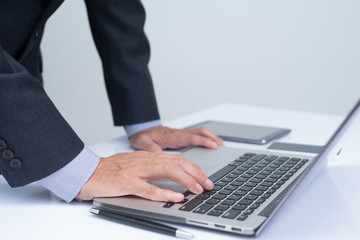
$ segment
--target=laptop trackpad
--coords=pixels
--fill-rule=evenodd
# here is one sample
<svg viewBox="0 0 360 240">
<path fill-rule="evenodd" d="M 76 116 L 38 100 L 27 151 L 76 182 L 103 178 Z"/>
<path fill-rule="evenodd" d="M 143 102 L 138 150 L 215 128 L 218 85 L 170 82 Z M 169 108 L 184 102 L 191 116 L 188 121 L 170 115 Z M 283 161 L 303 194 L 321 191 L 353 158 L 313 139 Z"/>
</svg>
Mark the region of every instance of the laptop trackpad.
<svg viewBox="0 0 360 240">
<path fill-rule="evenodd" d="M 220 147 L 216 150 L 202 148 L 198 147 L 195 147 L 181 154 L 186 158 L 196 164 L 209 176 L 216 172 L 223 167 L 234 160 L 241 155 L 241 150 L 239 149 L 228 148 L 224 147 Z M 168 189 L 178 192 L 183 192 L 187 189 L 181 185 L 174 182 L 170 180 L 161 180 L 159 181 L 151 181 L 151 183 L 161 188 Z"/>
</svg>

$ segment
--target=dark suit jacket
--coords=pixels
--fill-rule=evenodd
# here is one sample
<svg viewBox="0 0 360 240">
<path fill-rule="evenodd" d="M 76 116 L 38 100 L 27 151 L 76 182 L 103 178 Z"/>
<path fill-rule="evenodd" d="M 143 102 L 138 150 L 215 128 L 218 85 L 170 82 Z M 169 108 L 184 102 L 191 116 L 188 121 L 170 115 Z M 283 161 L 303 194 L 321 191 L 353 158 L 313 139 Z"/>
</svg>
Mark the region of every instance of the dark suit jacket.
<svg viewBox="0 0 360 240">
<path fill-rule="evenodd" d="M 61 4 L 64 0 L 1 0 L 0 5 L 0 171 L 11 186 L 21 186 L 46 177 L 64 166 L 80 153 L 84 145 L 54 106 L 42 87 L 40 43 L 46 21 Z M 115 125 L 132 124 L 159 119 L 151 78 L 147 67 L 149 59 L 149 45 L 143 30 L 145 18 L 145 12 L 139 0 L 86 0 L 86 4 L 93 37 L 102 61 L 107 90 L 111 104 Z M 69 58 L 71 58 L 71 49 L 69 49 Z M 61 38 L 58 43 L 61 47 Z"/>
</svg>

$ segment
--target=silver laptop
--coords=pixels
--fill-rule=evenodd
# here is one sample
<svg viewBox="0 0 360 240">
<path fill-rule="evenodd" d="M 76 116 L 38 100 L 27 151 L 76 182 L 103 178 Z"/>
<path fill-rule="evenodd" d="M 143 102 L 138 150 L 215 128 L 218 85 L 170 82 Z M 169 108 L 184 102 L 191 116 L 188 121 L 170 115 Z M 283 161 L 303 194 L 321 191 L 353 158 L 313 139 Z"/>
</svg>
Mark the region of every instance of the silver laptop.
<svg viewBox="0 0 360 240">
<path fill-rule="evenodd" d="M 217 150 L 212 150 L 194 147 L 182 155 L 197 164 L 206 172 L 215 185 L 214 189 L 199 195 L 195 195 L 188 191 L 182 186 L 170 181 L 157 181 L 151 182 L 160 187 L 184 193 L 186 199 L 181 203 L 172 203 L 156 202 L 133 196 L 129 196 L 113 198 L 96 198 L 93 203 L 95 207 L 118 213 L 152 219 L 196 226 L 251 236 L 259 234 L 268 222 L 310 169 L 327 155 L 334 145 L 342 135 L 355 116 L 360 114 L 360 100 L 359 100 L 319 154 L 286 154 L 282 151 L 260 151 L 222 147 Z"/>
</svg>

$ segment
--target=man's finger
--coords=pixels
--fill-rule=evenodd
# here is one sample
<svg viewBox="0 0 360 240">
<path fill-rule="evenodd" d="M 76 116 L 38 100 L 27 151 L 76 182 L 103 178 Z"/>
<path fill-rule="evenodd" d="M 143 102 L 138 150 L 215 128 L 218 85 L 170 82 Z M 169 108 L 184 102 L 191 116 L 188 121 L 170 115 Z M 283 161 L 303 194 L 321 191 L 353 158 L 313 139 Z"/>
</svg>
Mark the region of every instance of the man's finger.
<svg viewBox="0 0 360 240">
<path fill-rule="evenodd" d="M 191 145 L 202 146 L 213 149 L 217 149 L 218 148 L 218 144 L 214 141 L 208 138 L 200 136 L 200 135 L 195 134 L 191 134 L 187 137 L 190 138 L 190 143 Z"/>
<path fill-rule="evenodd" d="M 177 154 L 167 155 L 168 157 L 162 160 L 158 165 L 151 168 L 153 176 L 158 176 L 164 179 L 170 179 L 184 186 L 191 191 L 197 194 L 203 193 L 204 188 L 209 190 L 213 188 L 213 184 L 208 178 L 206 174 L 201 170 L 199 166 L 191 162 L 182 156 Z"/>
<path fill-rule="evenodd" d="M 223 140 L 219 137 L 212 131 L 209 128 L 205 127 L 197 127 L 199 128 L 194 128 L 186 130 L 192 133 L 198 134 L 204 137 L 210 138 L 212 140 L 216 142 L 219 146 L 223 146 Z"/>
<path fill-rule="evenodd" d="M 141 136 L 143 137 L 138 138 L 135 140 L 132 139 L 130 140 L 131 146 L 137 149 L 145 150 L 151 152 L 158 153 L 162 153 L 162 149 L 160 145 L 159 145 L 148 136 L 146 135 Z"/>
<path fill-rule="evenodd" d="M 184 195 L 180 193 L 178 193 L 168 190 L 162 189 L 154 185 L 148 183 L 140 179 L 138 179 L 133 182 L 136 187 L 132 189 L 136 190 L 132 193 L 132 194 L 148 199 L 155 201 L 174 202 L 179 202 L 183 200 L 184 199 Z"/>
</svg>

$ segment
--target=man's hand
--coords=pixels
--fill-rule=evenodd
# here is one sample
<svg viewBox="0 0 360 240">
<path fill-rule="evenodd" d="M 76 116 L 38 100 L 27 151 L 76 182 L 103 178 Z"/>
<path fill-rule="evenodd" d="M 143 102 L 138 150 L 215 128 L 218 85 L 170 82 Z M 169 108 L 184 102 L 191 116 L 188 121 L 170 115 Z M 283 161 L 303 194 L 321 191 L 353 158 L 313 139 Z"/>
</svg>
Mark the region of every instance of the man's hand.
<svg viewBox="0 0 360 240">
<path fill-rule="evenodd" d="M 96 197 L 108 197 L 130 195 L 134 195 L 149 199 L 156 201 L 175 202 L 183 201 L 184 197 L 183 194 L 167 190 L 161 189 L 147 182 L 154 180 L 170 179 L 181 184 L 194 193 L 198 194 L 202 193 L 204 189 L 210 190 L 213 188 L 213 184 L 202 170 L 198 166 L 179 155 L 175 154 L 153 153 L 141 151 L 131 153 L 120 153 L 107 158 L 101 158 L 99 165 L 89 180 L 76 197 L 82 200 L 90 200 Z"/>
<path fill-rule="evenodd" d="M 222 139 L 215 135 L 211 130 L 206 127 L 193 128 L 184 130 L 177 129 L 173 129 L 161 126 L 157 126 L 137 133 L 130 137 L 130 143 L 133 148 L 138 149 L 144 150 L 152 152 L 161 153 L 164 148 L 176 149 L 192 145 L 203 146 L 209 148 L 215 149 L 219 146 L 223 145 Z"/>
</svg>

